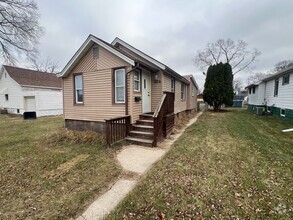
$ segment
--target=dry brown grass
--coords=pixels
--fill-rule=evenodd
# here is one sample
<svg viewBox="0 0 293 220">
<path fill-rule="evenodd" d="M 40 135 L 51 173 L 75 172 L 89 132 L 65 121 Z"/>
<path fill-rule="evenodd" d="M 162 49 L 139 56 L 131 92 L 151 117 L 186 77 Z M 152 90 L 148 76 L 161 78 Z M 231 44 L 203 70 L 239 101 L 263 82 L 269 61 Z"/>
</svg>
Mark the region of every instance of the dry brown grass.
<svg viewBox="0 0 293 220">
<path fill-rule="evenodd" d="M 62 144 L 66 144 L 73 145 L 71 144 L 97 145 L 101 147 L 105 145 L 105 136 L 102 134 L 92 131 L 74 131 L 65 129 L 61 129 L 52 133 L 45 134 L 43 137 L 43 140 L 50 145 L 57 146 L 55 145 Z"/>
</svg>

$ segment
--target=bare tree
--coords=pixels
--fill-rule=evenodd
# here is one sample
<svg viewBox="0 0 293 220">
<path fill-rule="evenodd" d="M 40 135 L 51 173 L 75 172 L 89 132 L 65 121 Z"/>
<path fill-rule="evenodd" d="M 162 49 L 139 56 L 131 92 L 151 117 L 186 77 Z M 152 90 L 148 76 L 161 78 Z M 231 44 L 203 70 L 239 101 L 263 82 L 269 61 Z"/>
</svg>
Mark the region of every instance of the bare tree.
<svg viewBox="0 0 293 220">
<path fill-rule="evenodd" d="M 197 52 L 197 54 L 194 59 L 194 63 L 202 70 L 206 70 L 208 66 L 222 62 L 223 63 L 228 63 L 232 66 L 233 74 L 234 75 L 243 70 L 249 67 L 256 59 L 261 53 L 256 49 L 250 51 L 246 49 L 248 45 L 244 40 L 239 40 L 235 43 L 233 40 L 229 39 L 226 40 L 220 39 L 215 42 L 216 43 L 211 43 L 207 44 L 206 48 L 202 50 Z"/>
<path fill-rule="evenodd" d="M 37 45 L 38 45 L 40 36 L 43 34 L 43 28 L 39 26 L 39 17 L 37 3 L 33 0 L 0 0 L 0 50 L 2 54 L 2 59 L 8 63 L 15 64 L 17 60 L 15 55 L 18 54 L 19 55 L 24 54 L 29 57 L 31 56 L 35 56 L 37 52 Z"/>
<path fill-rule="evenodd" d="M 293 67 L 293 60 L 284 60 L 282 61 L 281 61 L 276 64 L 275 65 L 273 70 L 271 71 L 274 73 L 282 71 L 288 68 Z"/>
<path fill-rule="evenodd" d="M 250 84 L 257 83 L 263 79 L 271 75 L 272 74 L 268 74 L 259 72 L 260 73 L 255 73 L 250 75 L 247 80 L 247 84 L 249 85 Z"/>
<path fill-rule="evenodd" d="M 38 60 L 34 58 L 31 58 L 30 60 L 32 64 L 29 67 L 39 71 L 53 73 L 57 73 L 58 71 L 58 66 L 59 68 L 58 62 L 53 61 L 48 57 L 44 60 Z"/>
<path fill-rule="evenodd" d="M 243 86 L 243 84 L 242 80 L 238 78 L 239 79 L 233 79 L 233 87 L 234 91 L 240 90 Z"/>
</svg>

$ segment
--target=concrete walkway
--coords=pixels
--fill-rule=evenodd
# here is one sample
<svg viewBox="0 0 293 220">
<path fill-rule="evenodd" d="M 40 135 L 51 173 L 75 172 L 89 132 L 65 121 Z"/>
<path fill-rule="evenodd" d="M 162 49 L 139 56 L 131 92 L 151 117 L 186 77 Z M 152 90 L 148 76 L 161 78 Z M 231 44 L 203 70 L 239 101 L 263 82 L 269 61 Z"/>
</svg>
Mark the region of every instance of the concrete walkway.
<svg viewBox="0 0 293 220">
<path fill-rule="evenodd" d="M 191 119 L 187 125 L 178 132 L 162 142 L 157 148 L 149 148 L 136 145 L 130 145 L 126 146 L 117 154 L 117 158 L 125 172 L 130 172 L 134 173 L 139 176 L 143 174 L 169 150 L 172 145 L 183 133 L 191 124 L 195 123 L 198 118 L 203 112 L 199 112 L 195 117 Z M 119 179 L 108 191 L 99 197 L 96 201 L 91 204 L 88 208 L 77 220 L 97 220 L 105 218 L 109 212 L 113 210 L 134 187 L 138 181 L 134 179 L 129 177 Z"/>
</svg>

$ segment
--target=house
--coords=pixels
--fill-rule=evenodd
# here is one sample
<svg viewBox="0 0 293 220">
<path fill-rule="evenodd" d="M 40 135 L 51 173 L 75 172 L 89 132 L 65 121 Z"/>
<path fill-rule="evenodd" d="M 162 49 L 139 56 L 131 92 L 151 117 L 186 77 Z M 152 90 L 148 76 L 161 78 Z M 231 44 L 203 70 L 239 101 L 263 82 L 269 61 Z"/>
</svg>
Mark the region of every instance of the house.
<svg viewBox="0 0 293 220">
<path fill-rule="evenodd" d="M 37 71 L 33 70 L 3 65 L 0 71 L 0 108 L 5 109 L 9 113 L 18 114 L 22 114 L 25 112 L 36 112 L 37 117 L 41 116 L 58 115 L 63 114 L 62 85 L 62 80 L 58 78 L 55 74 L 42 72 Z"/>
<path fill-rule="evenodd" d="M 257 107 L 263 107 L 269 112 L 273 114 L 290 119 L 293 119 L 293 67 L 284 70 L 279 72 L 264 79 L 257 83 L 252 84 L 246 87 L 248 91 L 248 108 L 253 111 L 255 111 Z"/>
<path fill-rule="evenodd" d="M 245 97 L 246 98 L 248 93 L 247 93 L 246 89 L 245 91 L 241 91 L 239 90 L 237 91 L 236 91 L 234 96 L 233 99 L 233 105 L 230 107 L 240 107 L 240 108 L 244 106 L 245 101 Z"/>
<path fill-rule="evenodd" d="M 172 114 L 177 115 L 196 110 L 196 96 L 198 87 L 193 77 L 188 75 L 187 79 L 176 72 L 169 67 L 120 39 L 116 37 L 111 44 L 104 41 L 92 35 L 90 35 L 70 60 L 59 75 L 63 79 L 64 99 L 64 114 L 66 127 L 72 129 L 101 131 L 105 132 L 107 128 L 105 121 L 115 118 L 121 118 L 129 115 L 131 127 L 128 139 L 149 143 L 154 146 L 154 134 L 161 131 L 157 126 L 163 126 L 161 122 L 157 125 L 154 118 L 164 117 L 168 114 L 170 116 L 168 120 L 170 129 L 172 122 Z M 165 127 L 164 132 L 166 136 L 166 130 L 171 131 Z M 164 107 L 168 103 L 169 107 Z M 166 119 L 162 118 L 162 122 Z"/>
</svg>

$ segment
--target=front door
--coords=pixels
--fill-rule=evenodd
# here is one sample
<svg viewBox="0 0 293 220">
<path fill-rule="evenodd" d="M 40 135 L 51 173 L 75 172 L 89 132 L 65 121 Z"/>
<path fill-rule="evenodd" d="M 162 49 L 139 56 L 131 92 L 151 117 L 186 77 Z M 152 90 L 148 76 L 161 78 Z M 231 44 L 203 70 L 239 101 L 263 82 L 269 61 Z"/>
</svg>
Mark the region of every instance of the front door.
<svg viewBox="0 0 293 220">
<path fill-rule="evenodd" d="M 142 72 L 142 112 L 145 113 L 151 112 L 151 77 L 150 73 L 146 72 Z"/>
</svg>

